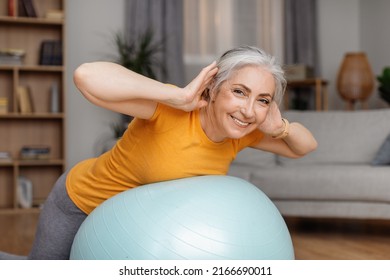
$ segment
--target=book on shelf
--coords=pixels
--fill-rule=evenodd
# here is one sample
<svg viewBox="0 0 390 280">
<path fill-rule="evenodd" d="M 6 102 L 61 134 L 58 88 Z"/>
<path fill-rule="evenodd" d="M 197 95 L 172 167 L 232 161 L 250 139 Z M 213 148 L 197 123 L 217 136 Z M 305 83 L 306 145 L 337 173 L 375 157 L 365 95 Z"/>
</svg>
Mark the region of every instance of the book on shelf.
<svg viewBox="0 0 390 280">
<path fill-rule="evenodd" d="M 17 1 L 17 8 L 18 6 L 17 12 L 17 16 L 22 17 L 27 17 L 22 1 L 23 0 L 14 0 Z"/>
<path fill-rule="evenodd" d="M 25 50 L 21 49 L 0 49 L 0 65 L 22 65 L 25 54 Z"/>
<path fill-rule="evenodd" d="M 17 12 L 16 5 L 18 4 L 18 0 L 8 0 L 8 16 L 10 16 L 15 17 L 16 15 L 16 10 Z"/>
<path fill-rule="evenodd" d="M 29 88 L 25 86 L 18 86 L 17 88 L 17 92 L 19 111 L 21 113 L 32 113 L 33 111 L 33 106 L 32 99 Z"/>
<path fill-rule="evenodd" d="M 27 178 L 23 176 L 18 176 L 17 197 L 19 206 L 22 208 L 31 208 L 33 205 L 33 185 L 32 181 Z"/>
<path fill-rule="evenodd" d="M 10 153 L 7 151 L 0 151 L 0 162 L 8 162 L 12 160 Z"/>
<path fill-rule="evenodd" d="M 0 114 L 7 114 L 8 112 L 8 98 L 6 97 L 0 97 Z"/>
<path fill-rule="evenodd" d="M 42 65 L 62 65 L 62 61 L 63 57 L 62 52 L 62 41 L 60 40 L 43 40 L 41 44 L 40 53 L 39 64 Z"/>
<path fill-rule="evenodd" d="M 18 6 L 19 8 L 19 15 L 22 16 L 33 17 L 37 17 L 37 15 L 34 2 L 33 0 L 19 0 L 20 5 Z"/>
<path fill-rule="evenodd" d="M 48 10 L 45 15 L 47 19 L 55 19 L 60 20 L 64 19 L 64 12 L 61 10 Z"/>
<path fill-rule="evenodd" d="M 26 160 L 46 159 L 49 159 L 50 153 L 50 147 L 45 145 L 26 145 L 21 148 L 20 153 L 20 158 Z"/>
</svg>

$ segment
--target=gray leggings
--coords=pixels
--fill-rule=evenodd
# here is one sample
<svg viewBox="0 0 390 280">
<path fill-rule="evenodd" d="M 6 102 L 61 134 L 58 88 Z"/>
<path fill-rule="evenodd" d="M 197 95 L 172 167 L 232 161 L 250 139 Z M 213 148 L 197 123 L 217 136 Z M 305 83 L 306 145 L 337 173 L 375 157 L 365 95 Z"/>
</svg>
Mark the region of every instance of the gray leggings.
<svg viewBox="0 0 390 280">
<path fill-rule="evenodd" d="M 27 257 L 27 259 L 48 260 L 56 260 L 69 259 L 72 244 L 75 236 L 80 226 L 87 216 L 87 215 L 76 206 L 68 196 L 65 185 L 67 173 L 64 173 L 57 181 L 54 186 L 53 189 L 45 202 L 39 218 L 35 239 L 30 253 Z M 17 260 L 26 259 L 26 256 L 19 256 L 2 252 L 0 252 L 0 260 L 10 259 Z"/>
<path fill-rule="evenodd" d="M 64 173 L 57 181 L 54 186 L 53 189 L 45 202 L 39 218 L 35 239 L 30 253 L 27 259 L 54 260 L 69 259 L 71 247 L 75 236 L 80 226 L 87 216 L 87 215 L 78 208 L 68 196 L 65 185 L 67 173 Z"/>
</svg>

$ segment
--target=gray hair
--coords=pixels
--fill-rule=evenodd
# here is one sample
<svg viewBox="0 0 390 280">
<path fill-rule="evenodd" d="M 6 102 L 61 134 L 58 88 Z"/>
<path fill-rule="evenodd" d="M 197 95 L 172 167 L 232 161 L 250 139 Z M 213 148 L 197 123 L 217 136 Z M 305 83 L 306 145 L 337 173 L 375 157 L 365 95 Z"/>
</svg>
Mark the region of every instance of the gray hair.
<svg viewBox="0 0 390 280">
<path fill-rule="evenodd" d="M 257 66 L 270 72 L 274 78 L 275 82 L 275 89 L 274 100 L 278 105 L 282 101 L 283 95 L 287 84 L 282 67 L 276 61 L 275 57 L 271 56 L 260 49 L 252 46 L 242 46 L 227 51 L 221 56 L 217 62 L 218 72 L 214 78 L 214 82 L 208 91 L 215 94 L 219 91 L 221 85 L 232 76 L 234 72 L 248 65 Z M 205 98 L 210 99 L 209 93 L 205 93 Z"/>
</svg>

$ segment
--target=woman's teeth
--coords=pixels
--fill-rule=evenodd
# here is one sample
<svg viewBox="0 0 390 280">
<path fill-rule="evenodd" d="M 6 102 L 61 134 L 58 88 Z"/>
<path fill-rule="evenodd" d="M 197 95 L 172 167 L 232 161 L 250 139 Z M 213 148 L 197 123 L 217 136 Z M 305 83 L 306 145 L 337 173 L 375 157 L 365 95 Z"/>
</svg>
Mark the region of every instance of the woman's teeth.
<svg viewBox="0 0 390 280">
<path fill-rule="evenodd" d="M 242 127 L 245 127 L 249 125 L 251 123 L 245 122 L 244 122 L 232 116 L 233 121 L 237 124 Z"/>
</svg>

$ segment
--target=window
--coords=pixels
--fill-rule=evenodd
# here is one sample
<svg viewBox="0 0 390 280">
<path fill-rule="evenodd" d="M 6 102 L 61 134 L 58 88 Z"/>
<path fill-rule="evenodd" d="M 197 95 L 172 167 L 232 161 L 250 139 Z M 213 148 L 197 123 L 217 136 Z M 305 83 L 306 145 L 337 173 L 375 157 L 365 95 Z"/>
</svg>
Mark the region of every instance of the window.
<svg viewBox="0 0 390 280">
<path fill-rule="evenodd" d="M 184 59 L 187 71 L 187 77 L 192 78 L 198 73 L 200 69 L 220 56 L 225 50 L 242 45 L 255 45 L 276 56 L 280 62 L 283 60 L 283 0 L 184 0 Z"/>
</svg>

